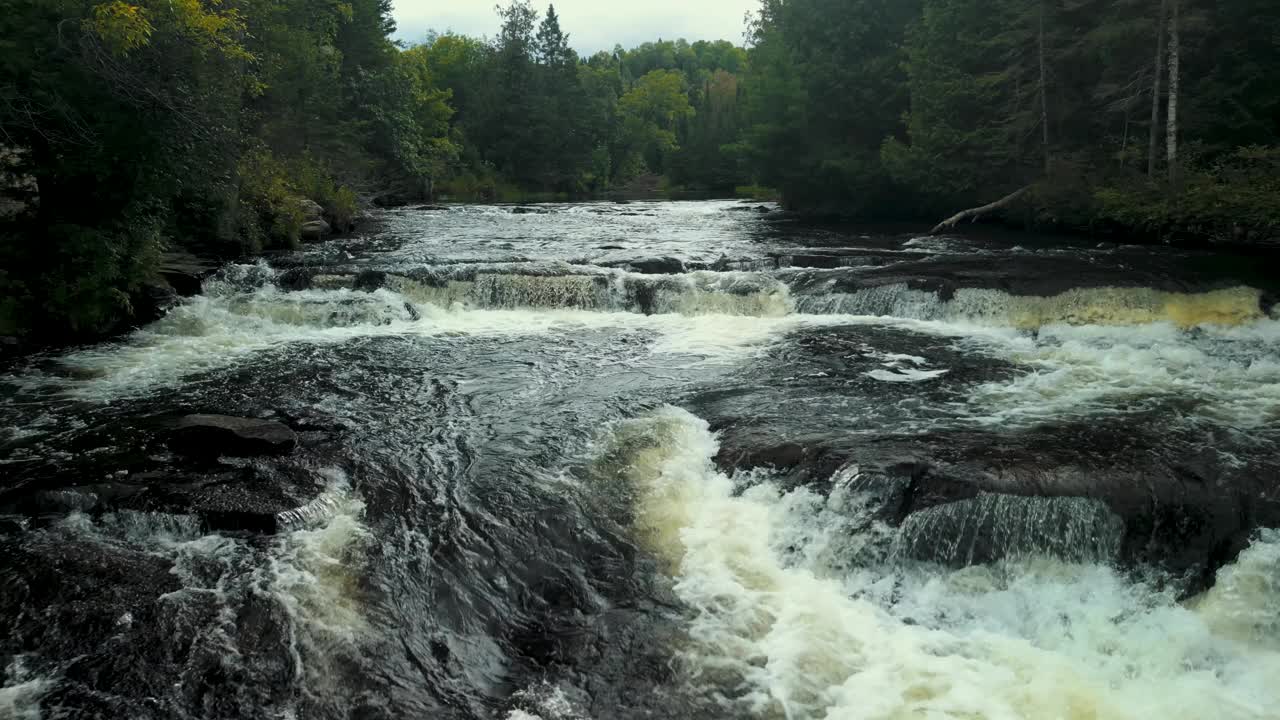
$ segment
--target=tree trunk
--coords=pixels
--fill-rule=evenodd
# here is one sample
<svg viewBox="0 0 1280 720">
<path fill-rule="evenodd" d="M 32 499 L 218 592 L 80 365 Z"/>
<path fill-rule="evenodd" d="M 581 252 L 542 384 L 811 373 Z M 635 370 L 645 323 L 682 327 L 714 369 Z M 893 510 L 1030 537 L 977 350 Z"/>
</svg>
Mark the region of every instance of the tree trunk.
<svg viewBox="0 0 1280 720">
<path fill-rule="evenodd" d="M 1157 163 L 1160 111 L 1164 63 L 1166 28 L 1166 20 L 1168 12 L 1168 0 L 1161 0 L 1158 21 L 1156 58 L 1155 56 L 1151 112 L 1151 122 L 1149 132 L 1148 177 L 1154 179 Z"/>
<path fill-rule="evenodd" d="M 1119 163 L 1121 168 L 1125 167 L 1126 163 L 1126 156 L 1130 133 L 1130 113 L 1128 107 L 1126 107 L 1124 119 L 1122 139 L 1122 144 Z"/>
<path fill-rule="evenodd" d="M 1050 148 L 1049 112 L 1047 92 L 1047 76 L 1045 38 L 1045 0 L 1041 0 L 1039 7 L 1038 49 L 1039 71 L 1041 106 L 1041 114 L 1045 175 L 1051 174 L 1052 159 Z"/>
<path fill-rule="evenodd" d="M 1172 9 L 1169 24 L 1169 55 L 1168 59 L 1169 81 L 1169 92 L 1167 112 L 1167 167 L 1170 191 L 1177 193 L 1180 176 L 1178 149 L 1178 109 L 1180 85 L 1180 0 L 1172 0 Z"/>
<path fill-rule="evenodd" d="M 1026 186 L 990 204 L 962 211 L 938 224 L 930 231 L 930 235 L 935 235 L 946 230 L 954 228 L 957 224 L 967 219 L 975 221 L 985 215 L 1007 207 L 1031 190 L 1031 186 Z"/>
</svg>

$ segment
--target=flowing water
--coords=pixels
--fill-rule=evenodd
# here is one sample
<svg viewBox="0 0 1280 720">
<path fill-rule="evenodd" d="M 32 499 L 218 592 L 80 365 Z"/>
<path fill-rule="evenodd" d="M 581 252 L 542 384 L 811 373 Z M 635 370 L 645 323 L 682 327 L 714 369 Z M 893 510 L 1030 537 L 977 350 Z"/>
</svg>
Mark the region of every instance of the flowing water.
<svg viewBox="0 0 1280 720">
<path fill-rule="evenodd" d="M 390 211 L 375 231 L 252 264 L 229 265 L 205 282 L 205 292 L 121 341 L 28 359 L 0 376 L 0 718 L 498 718 L 512 720 L 660 718 L 1280 719 L 1280 327 L 1264 259 L 1027 237 L 966 241 L 808 225 L 729 202 L 552 205 L 519 214 L 495 205 Z M 165 419 L 191 412 L 274 418 L 298 430 L 302 447 L 286 458 L 183 460 L 164 447 Z M 227 525 L 223 506 L 188 502 L 193 488 L 270 518 L 273 532 Z"/>
</svg>

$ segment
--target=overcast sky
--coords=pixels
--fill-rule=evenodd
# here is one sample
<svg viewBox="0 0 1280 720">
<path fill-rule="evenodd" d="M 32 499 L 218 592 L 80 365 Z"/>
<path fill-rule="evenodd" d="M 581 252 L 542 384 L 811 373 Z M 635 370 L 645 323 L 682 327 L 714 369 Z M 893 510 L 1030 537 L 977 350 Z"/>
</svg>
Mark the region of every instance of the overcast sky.
<svg viewBox="0 0 1280 720">
<path fill-rule="evenodd" d="M 630 48 L 648 40 L 685 38 L 690 41 L 726 39 L 740 45 L 743 41 L 744 15 L 759 6 L 759 0 L 555 0 L 554 4 L 563 30 L 570 35 L 570 44 L 581 54 L 589 54 L 599 50 L 611 50 L 616 43 Z M 397 38 L 409 42 L 419 42 L 429 30 L 452 31 L 462 34 L 493 37 L 497 34 L 499 23 L 494 8 L 499 0 L 394 0 L 394 13 L 398 26 Z M 547 0 L 531 0 L 540 13 L 545 13 Z"/>
</svg>

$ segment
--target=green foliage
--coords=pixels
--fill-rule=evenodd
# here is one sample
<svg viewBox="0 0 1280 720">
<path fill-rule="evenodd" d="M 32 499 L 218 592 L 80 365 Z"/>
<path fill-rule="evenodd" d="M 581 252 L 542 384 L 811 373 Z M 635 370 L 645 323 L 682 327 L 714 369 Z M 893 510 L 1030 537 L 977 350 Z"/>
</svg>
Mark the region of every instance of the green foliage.
<svg viewBox="0 0 1280 720">
<path fill-rule="evenodd" d="M 1134 229 L 1156 236 L 1166 237 L 1172 234 L 1184 234 L 1232 239 L 1247 232 L 1265 238 L 1280 234 L 1280 147 L 1248 146 L 1208 164 L 1192 165 L 1184 170 L 1184 186 L 1176 196 L 1163 187 L 1134 178 L 1132 182 L 1097 188 L 1094 195 L 1099 221 Z"/>
<path fill-rule="evenodd" d="M 304 219 L 299 197 L 291 186 L 286 168 L 266 151 L 260 150 L 247 153 L 242 157 L 237 171 L 240 180 L 238 229 L 245 251 L 259 252 L 265 249 L 297 248 Z"/>
<path fill-rule="evenodd" d="M 130 315 L 130 298 L 158 267 L 160 237 L 172 237 L 198 250 L 230 255 L 296 245 L 302 220 L 302 198 L 316 200 L 335 229 L 348 229 L 358 213 L 359 194 L 417 196 L 429 193 L 432 178 L 447 172 L 459 154 L 448 91 L 437 86 L 423 59 L 392 44 L 389 0 L 13 0 L 0 15 L 0 137 L 19 159 L 9 175 L 35 178 L 38 200 L 26 216 L 8 226 L 0 239 L 4 269 L 0 321 L 13 332 L 84 336 L 117 328 Z"/>
<path fill-rule="evenodd" d="M 1270 71 L 1280 64 L 1280 0 L 1239 3 L 1180 0 L 1182 46 L 1179 115 L 1182 181 L 1176 188 L 1163 184 L 1167 81 L 1154 98 L 1160 2 L 1135 0 L 763 0 L 751 28 L 750 70 L 744 81 L 747 117 L 740 147 L 761 182 L 778 187 L 785 202 L 801 209 L 865 217 L 943 215 L 995 200 L 1024 185 L 1035 189 L 1008 217 L 1034 224 L 1096 230 L 1134 229 L 1154 235 L 1213 235 L 1275 232 L 1271 148 L 1280 146 L 1280 93 Z"/>
<path fill-rule="evenodd" d="M 0 325 L 6 325 L 5 334 L 30 333 L 43 340 L 67 334 L 73 337 L 89 336 L 127 320 L 131 312 L 130 295 L 147 281 L 163 247 L 160 220 L 135 207 L 124 214 L 119 222 L 93 227 L 66 222 L 44 227 L 27 224 L 10 225 L 0 230 L 0 264 L 9 270 L 0 274 Z"/>
<path fill-rule="evenodd" d="M 450 91 L 455 114 L 450 123 L 459 153 L 436 187 L 456 197 L 492 197 L 505 182 L 529 192 L 577 195 L 603 192 L 638 175 L 668 173 L 676 184 L 727 190 L 750 179 L 738 144 L 743 124 L 740 76 L 747 68 L 747 51 L 727 42 L 660 42 L 579 59 L 552 5 L 541 18 L 528 2 L 515 2 L 499 9 L 500 30 L 492 43 L 452 34 L 430 36 L 425 44 L 409 52 L 421 53 L 434 81 Z M 668 102 L 682 110 L 667 118 L 651 112 L 655 102 Z M 650 99 L 656 78 L 666 78 L 674 92 Z"/>
<path fill-rule="evenodd" d="M 630 158 L 642 158 L 650 169 L 660 171 L 667 156 L 679 148 L 676 132 L 677 124 L 694 116 L 696 112 L 688 100 L 684 76 L 676 70 L 653 70 L 641 78 L 636 85 L 619 99 L 617 111 L 620 119 L 620 143 L 624 149 L 624 155 Z"/>
<path fill-rule="evenodd" d="M 778 200 L 780 196 L 775 189 L 765 187 L 757 185 L 742 185 L 734 188 L 734 192 L 735 196 L 746 199 L 765 201 L 774 201 Z"/>
<path fill-rule="evenodd" d="M 140 7 L 117 0 L 102 4 L 94 8 L 92 23 L 93 32 L 102 40 L 110 51 L 119 55 L 127 55 L 132 51 L 147 44 L 154 28 L 146 18 L 145 11 Z"/>
</svg>

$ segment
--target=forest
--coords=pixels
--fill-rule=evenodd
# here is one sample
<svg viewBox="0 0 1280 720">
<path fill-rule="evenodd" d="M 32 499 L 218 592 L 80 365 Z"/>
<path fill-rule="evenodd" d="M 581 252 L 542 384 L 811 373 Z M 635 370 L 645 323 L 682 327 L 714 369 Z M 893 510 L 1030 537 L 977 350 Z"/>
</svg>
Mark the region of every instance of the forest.
<svg viewBox="0 0 1280 720">
<path fill-rule="evenodd" d="M 395 42 L 391 0 L 8 0 L 0 27 L 0 336 L 82 340 L 127 327 L 166 250 L 230 257 L 298 246 L 302 240 L 351 230 L 366 206 L 437 201 L 515 201 L 679 192 L 775 197 L 793 211 L 856 220 L 955 221 L 993 215 L 1024 226 L 1160 240 L 1269 241 L 1280 227 L 1280 65 L 1280 0 L 764 0 L 746 26 L 745 43 L 666 40 L 579 57 L 555 11 L 518 0 L 496 9 L 493 37 L 434 34 L 417 43 Z"/>
</svg>

